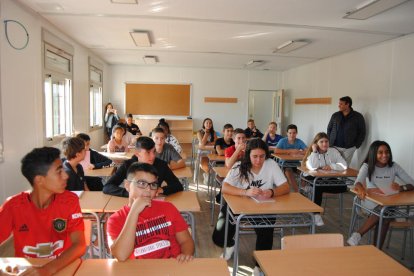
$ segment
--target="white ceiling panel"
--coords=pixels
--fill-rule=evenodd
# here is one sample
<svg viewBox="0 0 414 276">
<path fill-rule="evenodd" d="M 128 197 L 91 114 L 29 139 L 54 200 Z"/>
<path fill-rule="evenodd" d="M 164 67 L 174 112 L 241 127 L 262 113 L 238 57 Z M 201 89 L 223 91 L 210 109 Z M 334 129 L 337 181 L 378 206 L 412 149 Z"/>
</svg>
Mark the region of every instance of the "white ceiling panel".
<svg viewBox="0 0 414 276">
<path fill-rule="evenodd" d="M 366 20 L 342 19 L 345 14 L 365 1 L 349 0 L 254 0 L 161 0 L 157 1 L 139 0 L 137 5 L 113 4 L 108 0 L 18 0 L 23 4 L 28 6 L 86 47 L 89 48 L 110 64 L 143 64 L 142 55 L 159 55 L 159 65 L 172 66 L 187 66 L 229 68 L 242 68 L 247 61 L 253 59 L 266 60 L 266 64 L 257 69 L 283 70 L 313 61 L 351 51 L 414 32 L 414 1 L 410 1 Z M 273 50 L 287 40 L 306 39 L 311 41 L 310 45 L 286 54 L 274 54 Z M 134 30 L 146 30 L 151 32 L 153 45 L 149 48 L 137 48 L 131 38 L 129 32 Z"/>
</svg>

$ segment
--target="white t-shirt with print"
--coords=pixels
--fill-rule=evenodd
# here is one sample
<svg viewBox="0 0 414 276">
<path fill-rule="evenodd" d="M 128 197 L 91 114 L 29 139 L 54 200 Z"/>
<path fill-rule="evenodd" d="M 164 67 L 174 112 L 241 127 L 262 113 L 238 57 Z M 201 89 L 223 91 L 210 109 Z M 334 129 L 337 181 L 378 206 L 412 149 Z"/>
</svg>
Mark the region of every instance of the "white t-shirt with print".
<svg viewBox="0 0 414 276">
<path fill-rule="evenodd" d="M 259 173 L 257 174 L 253 173 L 249 174 L 249 181 L 246 181 L 243 177 L 243 181 L 240 176 L 240 161 L 235 163 L 232 168 L 229 172 L 223 181 L 235 187 L 245 189 L 249 187 L 257 187 L 263 190 L 272 189 L 276 186 L 280 186 L 287 181 L 285 176 L 277 164 L 274 160 L 269 158 L 270 159 L 266 159 Z"/>
</svg>

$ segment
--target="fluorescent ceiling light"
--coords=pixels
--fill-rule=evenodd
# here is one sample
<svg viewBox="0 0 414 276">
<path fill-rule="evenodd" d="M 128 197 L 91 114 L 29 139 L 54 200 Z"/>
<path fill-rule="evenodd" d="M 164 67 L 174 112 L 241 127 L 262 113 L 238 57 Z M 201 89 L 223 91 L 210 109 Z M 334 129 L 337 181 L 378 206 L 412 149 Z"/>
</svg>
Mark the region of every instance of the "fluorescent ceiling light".
<svg viewBox="0 0 414 276">
<path fill-rule="evenodd" d="M 287 53 L 296 50 L 309 44 L 311 42 L 307 40 L 292 40 L 284 43 L 277 47 L 277 49 L 272 52 L 275 53 Z"/>
<path fill-rule="evenodd" d="M 111 3 L 118 4 L 138 4 L 138 0 L 111 0 Z"/>
<path fill-rule="evenodd" d="M 395 7 L 409 0 L 374 0 L 362 4 L 354 10 L 347 13 L 343 18 L 349 19 L 353 19 L 364 20 L 378 14 Z"/>
<path fill-rule="evenodd" d="M 143 59 L 146 64 L 155 64 L 159 61 L 158 60 L 157 56 L 144 56 Z"/>
<path fill-rule="evenodd" d="M 150 36 L 148 31 L 132 31 L 134 32 L 130 32 L 130 34 L 134 42 L 137 47 L 151 47 L 151 45 Z"/>
<path fill-rule="evenodd" d="M 262 60 L 251 60 L 247 62 L 244 67 L 247 68 L 252 68 L 260 66 L 266 63 L 266 61 Z"/>
</svg>

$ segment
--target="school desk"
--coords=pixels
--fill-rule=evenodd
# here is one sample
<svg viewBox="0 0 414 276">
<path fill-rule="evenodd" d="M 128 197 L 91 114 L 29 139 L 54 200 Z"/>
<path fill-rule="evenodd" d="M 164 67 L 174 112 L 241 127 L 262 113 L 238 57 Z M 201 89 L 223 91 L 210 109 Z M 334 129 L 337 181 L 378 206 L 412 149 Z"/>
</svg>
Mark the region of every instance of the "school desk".
<svg viewBox="0 0 414 276">
<path fill-rule="evenodd" d="M 276 160 L 281 168 L 295 168 L 301 165 L 300 164 L 299 162 L 304 158 L 304 153 L 302 154 L 294 153 L 296 154 L 277 153 L 273 153 L 272 156 L 277 159 Z"/>
<path fill-rule="evenodd" d="M 105 167 L 107 168 L 95 169 L 88 169 L 84 170 L 84 172 L 85 176 L 94 177 L 103 177 L 101 178 L 109 177 L 114 173 L 115 167 Z"/>
<path fill-rule="evenodd" d="M 412 272 L 384 253 L 370 244 L 365 246 L 342 247 L 332 248 L 311 248 L 262 251 L 254 251 L 254 256 L 259 264 L 266 276 L 281 275 L 316 275 L 320 276 L 325 275 L 329 276 L 334 275 L 373 275 L 378 276 L 382 275 L 386 276 L 391 275 L 395 276 L 400 275 L 412 275 Z"/>
<path fill-rule="evenodd" d="M 210 145 L 202 145 L 204 146 L 198 145 L 198 146 L 195 164 L 194 167 L 194 182 L 196 183 L 197 187 L 197 192 L 198 190 L 198 175 L 199 177 L 201 159 L 204 155 L 205 156 L 211 152 L 214 151 L 214 145 L 208 144 Z"/>
<path fill-rule="evenodd" d="M 26 268 L 31 267 L 41 266 L 53 260 L 54 259 L 44 258 L 16 258 L 12 257 L 14 258 L 0 258 L 0 269 L 3 270 L 8 266 L 12 267 L 17 266 L 19 269 L 19 271 L 25 270 Z M 74 275 L 76 271 L 81 264 L 81 259 L 79 258 L 74 261 L 65 267 L 63 268 L 55 274 L 53 275 L 59 276 Z"/>
<path fill-rule="evenodd" d="M 309 190 L 305 190 L 305 186 L 299 185 L 299 188 L 302 193 L 307 195 L 313 202 L 315 198 L 315 194 L 316 186 L 343 186 L 354 185 L 354 180 L 350 179 L 358 176 L 358 170 L 353 169 L 349 168 L 343 171 L 337 171 L 333 170 L 329 171 L 323 170 L 310 170 L 304 166 L 300 166 L 297 170 L 301 171 L 300 176 L 302 183 L 307 183 L 312 188 Z M 340 208 L 340 221 L 342 225 L 343 218 L 342 193 L 340 202 L 339 200 Z M 305 177 L 310 176 L 314 177 L 312 180 Z"/>
<path fill-rule="evenodd" d="M 216 194 L 216 190 L 217 188 L 222 186 L 222 180 L 226 177 L 229 170 L 231 170 L 224 166 L 222 167 L 212 167 L 212 171 L 213 170 L 215 175 L 216 175 L 215 179 L 213 181 L 213 191 L 211 199 L 210 197 L 212 207 L 211 208 L 211 225 L 213 225 L 214 220 L 215 206 Z M 222 206 L 222 192 L 221 194 L 219 211 L 220 211 Z"/>
<path fill-rule="evenodd" d="M 192 177 L 192 172 L 190 167 L 183 167 L 185 168 L 181 168 L 173 170 L 172 171 L 176 177 L 182 181 L 184 188 L 184 189 L 186 192 L 189 188 L 189 184 L 188 179 Z"/>
<path fill-rule="evenodd" d="M 100 257 L 105 258 L 104 234 L 101 219 L 99 214 L 104 213 L 104 209 L 112 196 L 105 194 L 100 191 L 83 191 L 80 196 L 79 200 L 82 213 L 91 214 L 95 218 L 97 227 L 98 239 L 98 245 L 100 252 Z"/>
<path fill-rule="evenodd" d="M 262 203 L 258 203 L 249 197 L 243 196 L 236 196 L 224 194 L 223 197 L 227 203 L 227 207 L 224 244 L 227 245 L 228 235 L 228 223 L 235 224 L 235 232 L 234 241 L 235 239 L 233 262 L 233 275 L 237 275 L 238 265 L 239 238 L 240 232 L 246 229 L 259 228 L 263 228 L 310 227 L 310 234 L 315 232 L 314 213 L 319 213 L 323 211 L 323 208 L 310 201 L 310 200 L 298 193 L 290 193 L 286 195 L 275 197 L 275 202 Z M 225 254 L 226 246 L 224 246 L 224 256 Z"/>
<path fill-rule="evenodd" d="M 214 205 L 214 199 L 216 192 L 215 187 L 216 189 L 215 175 L 214 171 L 212 168 L 224 163 L 225 161 L 225 156 L 219 155 L 215 153 L 211 153 L 207 155 L 208 161 L 208 175 L 207 188 L 208 196 L 210 199 L 210 209 L 212 209 L 213 211 Z"/>
<path fill-rule="evenodd" d="M 191 232 L 194 242 L 196 237 L 195 228 L 195 220 L 193 212 L 200 212 L 201 210 L 199 202 L 198 203 L 197 193 L 188 191 L 182 191 L 184 192 L 179 192 L 166 196 L 164 200 L 173 204 L 178 210 L 186 221 L 191 227 Z M 104 212 L 109 213 L 113 213 L 117 211 L 127 204 L 128 204 L 128 198 L 112 196 L 105 208 Z"/>
<path fill-rule="evenodd" d="M 117 162 L 119 163 L 129 159 L 133 156 L 135 151 L 134 149 L 131 149 L 127 152 L 116 152 L 112 153 L 108 152 L 98 152 L 101 154 L 105 156 L 115 162 Z"/>
<path fill-rule="evenodd" d="M 84 260 L 75 275 L 78 276 L 86 276 L 97 275 L 101 276 L 124 275 L 140 275 L 163 276 L 173 275 L 182 276 L 191 276 L 195 275 L 200 276 L 220 276 L 229 275 L 226 261 L 218 258 L 196 258 L 187 263 L 179 263 L 174 259 L 152 259 L 130 260 L 123 262 L 119 262 L 114 259 L 90 259 Z"/>
<path fill-rule="evenodd" d="M 369 192 L 366 196 L 365 200 L 371 201 L 380 206 L 382 208 L 378 211 L 368 208 L 367 208 L 357 196 L 354 197 L 353 206 L 351 216 L 351 220 L 349 232 L 349 236 L 352 234 L 358 214 L 357 210 L 358 208 L 362 209 L 370 214 L 375 215 L 379 217 L 379 224 L 377 228 L 377 240 L 376 244 L 379 249 L 380 244 L 381 230 L 384 219 L 406 218 L 406 219 L 414 217 L 414 191 L 410 191 L 406 192 L 400 192 L 400 193 L 388 196 L 383 196 L 375 194 Z M 351 192 L 356 193 L 355 189 L 351 189 Z"/>
</svg>

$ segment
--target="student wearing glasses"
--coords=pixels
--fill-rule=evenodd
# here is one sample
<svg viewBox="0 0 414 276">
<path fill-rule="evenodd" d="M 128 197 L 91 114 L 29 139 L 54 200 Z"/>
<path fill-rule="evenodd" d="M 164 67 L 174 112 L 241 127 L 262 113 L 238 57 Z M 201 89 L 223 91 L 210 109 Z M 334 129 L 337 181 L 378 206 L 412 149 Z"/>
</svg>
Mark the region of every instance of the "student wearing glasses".
<svg viewBox="0 0 414 276">
<path fill-rule="evenodd" d="M 124 261 L 128 259 L 150 259 L 175 258 L 180 263 L 192 261 L 194 252 L 194 243 L 188 230 L 188 226 L 174 205 L 166 201 L 153 200 L 157 193 L 158 186 L 157 171 L 154 166 L 146 163 L 141 163 L 135 162 L 129 168 L 127 174 L 127 179 L 124 181 L 125 187 L 129 193 L 129 201 L 127 205 L 112 215 L 108 220 L 107 228 L 108 240 L 112 255 L 119 261 Z"/>
<path fill-rule="evenodd" d="M 183 190 L 183 186 L 168 166 L 166 162 L 158 158 L 156 158 L 155 145 L 154 141 L 148 137 L 142 136 L 137 139 L 135 146 L 135 154 L 131 159 L 127 160 L 119 167 L 114 175 L 112 175 L 103 188 L 104 193 L 116 196 L 127 197 L 129 196 L 128 191 L 124 188 L 120 186 L 126 178 L 128 169 L 134 162 L 140 162 L 149 164 L 154 166 L 158 172 L 158 194 L 169 195 Z M 165 181 L 166 185 L 160 186 Z"/>
</svg>

